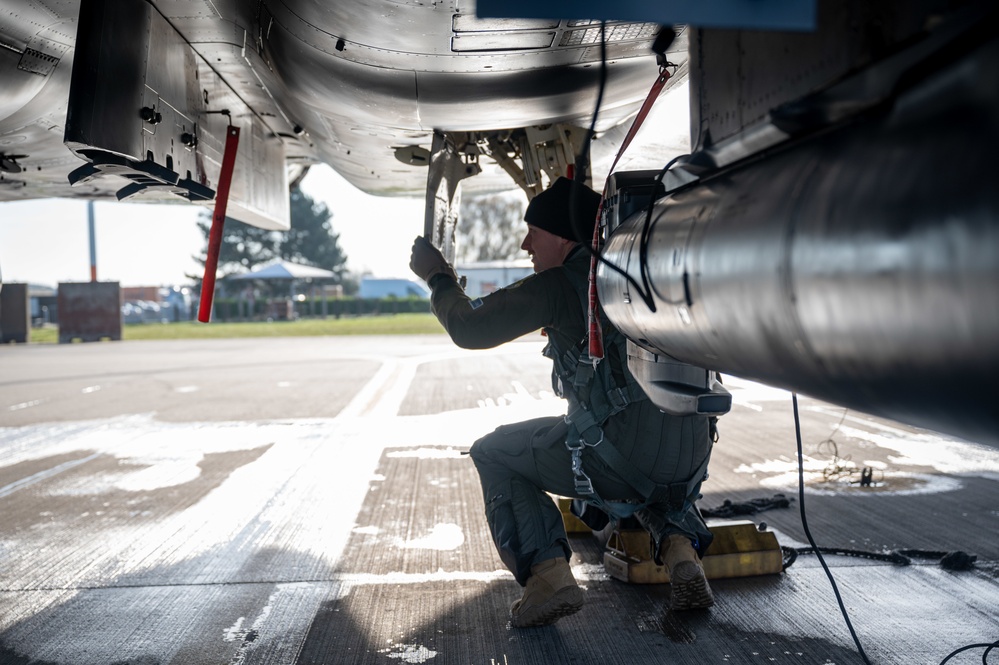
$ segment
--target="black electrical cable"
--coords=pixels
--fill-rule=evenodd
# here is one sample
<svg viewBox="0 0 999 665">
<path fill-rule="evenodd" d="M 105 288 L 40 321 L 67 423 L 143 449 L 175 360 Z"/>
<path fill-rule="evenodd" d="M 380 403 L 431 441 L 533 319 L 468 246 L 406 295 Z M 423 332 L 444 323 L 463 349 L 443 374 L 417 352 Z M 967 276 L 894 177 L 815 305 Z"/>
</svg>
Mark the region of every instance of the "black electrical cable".
<svg viewBox="0 0 999 665">
<path fill-rule="evenodd" d="M 589 128 L 585 139 L 582 153 L 577 158 L 574 173 L 574 181 L 581 182 L 585 179 L 585 170 L 588 160 L 590 149 L 590 144 L 594 135 L 598 117 L 606 87 L 607 73 L 606 42 L 605 36 L 606 22 L 601 20 L 600 27 L 600 53 L 601 61 L 597 99 Z"/>
<path fill-rule="evenodd" d="M 588 250 L 591 255 L 601 259 L 599 255 L 590 245 L 592 238 L 586 238 L 582 232 L 588 225 L 579 222 L 578 207 L 579 185 L 584 184 L 587 166 L 589 161 L 590 146 L 593 138 L 606 87 L 607 71 L 605 30 L 606 22 L 601 20 L 600 27 L 600 50 L 601 60 L 597 98 L 588 131 L 584 139 L 583 151 L 576 157 L 573 178 L 573 186 L 570 193 L 570 217 L 573 233 L 577 241 Z M 612 266 L 627 278 L 631 279 L 617 267 Z"/>
<path fill-rule="evenodd" d="M 818 548 L 811 534 L 807 523 L 804 500 L 803 449 L 800 428 L 800 420 L 796 393 L 791 392 L 797 445 L 799 486 L 799 507 L 803 529 L 812 551 L 802 548 L 792 548 L 782 547 L 784 570 L 793 564 L 799 553 L 815 553 L 830 582 L 838 604 L 847 626 L 864 663 L 871 664 L 853 627 L 833 576 L 822 555 L 823 551 L 879 558 L 871 553 L 842 550 L 831 550 L 827 548 Z M 999 647 L 999 640 L 991 643 L 980 643 L 967 645 L 953 651 L 942 660 L 940 665 L 944 665 L 955 656 L 965 651 L 977 648 L 985 648 L 982 657 L 982 665 L 988 665 L 988 655 L 994 649 Z M 923 552 L 916 550 L 903 550 L 879 557 L 894 563 L 908 564 L 907 555 L 927 554 L 931 555 L 948 554 L 936 552 Z M 846 412 L 837 427 L 841 425 Z M 973 563 L 975 557 L 969 557 Z"/>
<path fill-rule="evenodd" d="M 962 652 L 977 648 L 985 648 L 982 658 L 983 665 L 988 665 L 988 654 L 995 648 L 999 647 L 999 640 L 996 641 L 991 643 L 986 643 L 970 644 L 955 650 L 949 654 L 941 661 L 940 665 L 944 665 L 955 656 Z"/>
<path fill-rule="evenodd" d="M 865 664 L 871 664 L 853 627 L 833 576 L 810 532 L 807 522 L 805 508 L 804 493 L 803 453 L 798 405 L 796 393 L 792 393 L 792 401 L 797 445 L 799 488 L 799 507 L 803 530 L 809 543 L 813 549 L 829 580 L 843 617 L 860 655 Z"/>
<path fill-rule="evenodd" d="M 845 548 L 826 547 L 818 548 L 808 547 L 806 548 L 796 548 L 797 554 L 830 554 L 863 558 L 890 563 L 902 566 L 911 565 L 911 559 L 903 553 L 897 551 L 884 553 L 885 552 L 874 552 Z"/>
<path fill-rule="evenodd" d="M 690 155 L 680 155 L 671 159 L 661 170 L 654 179 L 653 188 L 650 196 L 639 244 L 639 265 L 646 293 L 642 293 L 639 289 L 639 294 L 653 313 L 656 310 L 652 297 L 652 287 L 648 275 L 648 249 L 653 209 L 656 201 L 656 194 L 667 172 L 677 161 Z M 676 305 L 688 304 L 684 300 L 678 301 L 664 299 L 665 304 Z"/>
<path fill-rule="evenodd" d="M 588 253 L 602 263 L 621 275 L 641 292 L 640 288 L 632 277 L 625 271 L 603 257 L 600 252 L 591 247 L 592 238 L 581 238 L 580 229 L 584 226 L 578 223 L 577 204 L 579 187 L 585 179 L 586 166 L 589 160 L 590 146 L 595 130 L 606 87 L 607 75 L 606 40 L 605 36 L 606 22 L 601 20 L 600 27 L 600 48 L 601 64 L 597 99 L 581 154 L 577 158 L 573 176 L 573 188 L 570 194 L 570 217 L 577 242 L 586 249 Z"/>
</svg>

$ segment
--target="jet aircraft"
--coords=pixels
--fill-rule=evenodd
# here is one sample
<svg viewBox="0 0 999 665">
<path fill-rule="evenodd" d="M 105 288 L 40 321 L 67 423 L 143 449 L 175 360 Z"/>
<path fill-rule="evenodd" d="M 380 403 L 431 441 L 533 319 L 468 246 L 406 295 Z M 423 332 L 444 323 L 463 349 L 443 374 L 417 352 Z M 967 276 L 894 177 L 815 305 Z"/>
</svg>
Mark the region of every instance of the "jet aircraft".
<svg viewBox="0 0 999 665">
<path fill-rule="evenodd" d="M 0 10 L 0 201 L 53 196 L 212 203 L 220 181 L 228 126 L 241 128 L 228 209 L 231 217 L 265 228 L 288 228 L 288 187 L 312 164 L 326 162 L 357 187 L 373 194 L 427 197 L 426 234 L 450 254 L 460 192 L 521 188 L 530 196 L 560 174 L 588 177 L 599 190 L 632 121 L 656 77 L 663 77 L 663 96 L 686 81 L 690 91 L 690 154 L 652 154 L 663 169 L 612 174 L 605 211 L 608 235 L 597 280 L 605 314 L 632 339 L 630 364 L 661 408 L 723 412 L 726 403 L 715 372 L 726 372 L 995 446 L 999 444 L 999 413 L 991 399 L 991 380 L 999 368 L 999 200 L 994 159 L 999 142 L 999 23 L 992 3 L 893 0 L 798 3 L 613 3 L 506 3 L 464 0 L 181 0 L 1 0 Z"/>
</svg>

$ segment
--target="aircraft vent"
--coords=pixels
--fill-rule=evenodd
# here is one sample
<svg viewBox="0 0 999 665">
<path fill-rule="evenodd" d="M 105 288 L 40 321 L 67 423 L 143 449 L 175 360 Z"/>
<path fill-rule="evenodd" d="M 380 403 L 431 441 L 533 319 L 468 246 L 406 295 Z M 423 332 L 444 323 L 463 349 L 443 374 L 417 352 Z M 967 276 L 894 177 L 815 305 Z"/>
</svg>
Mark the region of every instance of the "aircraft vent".
<svg viewBox="0 0 999 665">
<path fill-rule="evenodd" d="M 31 48 L 26 48 L 22 55 L 18 65 L 19 70 L 46 76 L 50 75 L 54 70 L 60 59 L 54 56 L 46 54 Z"/>
<path fill-rule="evenodd" d="M 452 21 L 452 51 L 459 52 L 539 50 L 552 47 L 560 21 L 554 20 L 482 19 L 470 15 L 454 14 Z"/>
<path fill-rule="evenodd" d="M 553 46 L 566 47 L 590 46 L 600 43 L 600 21 L 584 20 L 567 21 L 563 27 L 561 21 L 502 19 L 480 19 L 469 15 L 455 14 L 452 23 L 453 33 L 452 50 L 458 52 L 536 50 L 549 48 Z M 607 24 L 606 37 L 608 43 L 646 42 L 655 38 L 661 26 L 655 23 L 618 22 Z"/>
<path fill-rule="evenodd" d="M 606 41 L 612 43 L 654 39 L 660 27 L 657 23 L 619 23 L 606 25 Z M 600 40 L 600 26 L 598 21 L 577 20 L 568 22 L 568 28 L 562 35 L 559 46 L 574 46 L 598 44 Z"/>
</svg>

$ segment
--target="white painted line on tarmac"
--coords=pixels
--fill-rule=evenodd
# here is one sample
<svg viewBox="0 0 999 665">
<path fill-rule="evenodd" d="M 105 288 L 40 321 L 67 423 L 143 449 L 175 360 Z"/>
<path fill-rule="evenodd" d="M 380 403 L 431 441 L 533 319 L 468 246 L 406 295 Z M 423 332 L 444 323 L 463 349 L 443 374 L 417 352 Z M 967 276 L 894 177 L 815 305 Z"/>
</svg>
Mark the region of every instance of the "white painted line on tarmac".
<svg viewBox="0 0 999 665">
<path fill-rule="evenodd" d="M 415 378 L 418 369 L 422 364 L 465 358 L 472 360 L 485 355 L 505 355 L 536 354 L 540 350 L 536 344 L 511 344 L 483 350 L 465 350 L 457 347 L 427 354 L 403 358 L 381 358 L 382 365 L 376 373 L 341 412 L 337 417 L 353 417 L 366 416 L 378 419 L 396 417 Z M 479 404 L 480 408 L 494 407 L 500 404 L 490 398 L 486 404 Z M 518 390 L 515 383 L 514 388 L 518 396 L 524 389 Z"/>
<path fill-rule="evenodd" d="M 13 405 L 8 408 L 9 411 L 14 411 L 32 407 L 41 404 L 44 400 L 32 400 L 30 401 L 21 403 Z"/>
<path fill-rule="evenodd" d="M 346 593 L 351 587 L 358 586 L 397 585 L 423 584 L 434 582 L 446 582 L 467 581 L 487 583 L 492 583 L 498 581 L 512 581 L 510 573 L 506 570 L 484 571 L 445 571 L 439 568 L 436 572 L 414 573 L 393 572 L 382 574 L 364 573 L 337 575 L 336 580 L 344 584 L 343 589 Z"/>
<path fill-rule="evenodd" d="M 370 408 L 365 414 L 377 418 L 391 418 L 397 416 L 400 408 L 416 375 L 419 365 L 426 362 L 425 357 L 408 358 L 401 362 L 389 388 Z"/>
<path fill-rule="evenodd" d="M 342 595 L 346 596 L 352 587 L 361 586 L 396 585 L 411 585 L 435 582 L 479 582 L 488 584 L 496 582 L 513 582 L 510 572 L 504 569 L 491 571 L 446 571 L 440 568 L 436 571 L 416 573 L 390 572 L 381 574 L 369 573 L 337 574 L 334 579 L 342 585 Z M 607 581 L 611 579 L 603 564 L 589 564 L 572 562 L 571 568 L 577 581 Z"/>
<path fill-rule="evenodd" d="M 341 418 L 355 418 L 365 414 L 372 406 L 376 396 L 396 371 L 399 364 L 398 360 L 393 358 L 383 358 L 381 366 L 375 374 L 343 409 L 336 417 Z"/>
<path fill-rule="evenodd" d="M 49 469 L 41 471 L 19 480 L 0 488 L 0 498 L 5 497 L 19 490 L 62 473 L 99 457 L 102 453 L 95 453 L 83 458 L 63 463 Z"/>
<path fill-rule="evenodd" d="M 462 451 L 449 446 L 445 448 L 424 448 L 394 451 L 388 452 L 384 455 L 389 458 L 407 458 L 430 459 L 461 459 L 463 456 Z"/>
</svg>

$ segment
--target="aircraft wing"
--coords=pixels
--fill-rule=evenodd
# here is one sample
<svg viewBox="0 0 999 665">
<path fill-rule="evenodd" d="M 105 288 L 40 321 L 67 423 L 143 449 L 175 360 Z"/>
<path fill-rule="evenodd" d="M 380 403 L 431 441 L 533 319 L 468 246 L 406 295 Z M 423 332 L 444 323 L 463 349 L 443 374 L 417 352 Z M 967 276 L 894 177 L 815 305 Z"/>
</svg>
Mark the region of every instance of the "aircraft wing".
<svg viewBox="0 0 999 665">
<path fill-rule="evenodd" d="M 0 2 L 0 201 L 45 197 L 113 197 L 132 200 L 211 202 L 218 179 L 227 124 L 242 127 L 228 215 L 263 228 L 287 228 L 287 184 L 312 164 L 325 161 L 359 189 L 379 195 L 423 195 L 426 190 L 435 132 L 479 175 L 465 182 L 466 191 L 511 189 L 515 171 L 522 187 L 536 186 L 541 172 L 562 173 L 582 144 L 598 99 L 601 56 L 599 23 L 590 20 L 476 19 L 474 3 L 409 3 L 392 0 L 228 2 L 101 0 Z M 615 21 L 606 27 L 607 81 L 596 130 L 592 160 L 605 168 L 624 133 L 618 127 L 634 114 L 659 70 L 650 46 L 660 28 L 656 23 Z M 670 61 L 682 70 L 688 57 L 683 29 L 668 49 Z"/>
</svg>

